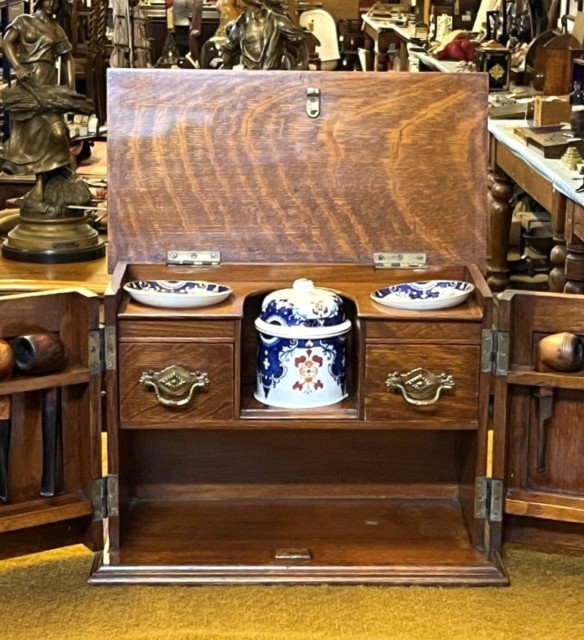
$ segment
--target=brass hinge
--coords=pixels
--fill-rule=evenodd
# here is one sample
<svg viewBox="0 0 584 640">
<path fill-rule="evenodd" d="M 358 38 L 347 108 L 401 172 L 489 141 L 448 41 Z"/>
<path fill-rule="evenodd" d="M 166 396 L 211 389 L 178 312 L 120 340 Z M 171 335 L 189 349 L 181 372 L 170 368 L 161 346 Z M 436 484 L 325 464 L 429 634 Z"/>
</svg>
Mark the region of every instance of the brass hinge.
<svg viewBox="0 0 584 640">
<path fill-rule="evenodd" d="M 199 250 L 198 249 L 185 251 L 173 250 L 167 252 L 167 266 L 220 266 L 221 256 L 220 251 L 216 250 Z"/>
<path fill-rule="evenodd" d="M 483 519 L 492 522 L 501 522 L 503 518 L 503 481 L 495 478 L 477 477 L 475 481 L 474 517 L 477 519 Z"/>
<path fill-rule="evenodd" d="M 102 329 L 94 330 L 89 332 L 89 352 L 88 363 L 91 374 L 101 373 L 104 369 L 103 350 L 103 342 Z"/>
<path fill-rule="evenodd" d="M 384 269 L 422 269 L 427 267 L 427 257 L 425 252 L 407 252 L 403 253 L 395 252 L 375 252 L 373 255 L 374 264 L 375 268 Z"/>
<path fill-rule="evenodd" d="M 485 329 L 482 331 L 481 348 L 481 371 L 485 373 L 491 373 L 498 376 L 507 374 L 509 367 L 509 332 L 498 331 L 491 329 Z"/>
<path fill-rule="evenodd" d="M 119 512 L 118 507 L 119 503 L 118 480 L 118 476 L 114 475 L 109 475 L 93 481 L 93 494 L 92 498 L 93 506 L 93 517 L 95 521 L 100 521 L 108 517 L 118 516 Z"/>
<path fill-rule="evenodd" d="M 103 330 L 104 337 L 103 338 L 103 346 L 104 354 L 105 370 L 116 370 L 117 366 L 117 345 L 116 326 L 105 326 Z"/>
</svg>

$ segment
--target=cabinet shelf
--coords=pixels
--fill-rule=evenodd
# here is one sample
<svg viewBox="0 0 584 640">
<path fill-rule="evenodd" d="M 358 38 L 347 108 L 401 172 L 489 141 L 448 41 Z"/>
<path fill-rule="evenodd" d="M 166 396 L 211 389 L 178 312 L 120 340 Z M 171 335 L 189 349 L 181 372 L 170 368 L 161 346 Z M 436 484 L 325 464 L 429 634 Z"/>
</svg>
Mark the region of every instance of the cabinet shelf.
<svg viewBox="0 0 584 640">
<path fill-rule="evenodd" d="M 507 494 L 505 501 L 505 512 L 510 514 L 538 518 L 542 518 L 572 522 L 584 523 L 584 498 L 553 494 L 544 492 L 516 490 L 510 490 Z"/>
<path fill-rule="evenodd" d="M 240 417 L 246 420 L 285 420 L 334 421 L 356 420 L 360 417 L 355 397 L 350 396 L 333 405 L 308 409 L 288 409 L 269 406 L 256 400 L 250 388 L 246 390 L 242 397 Z"/>
<path fill-rule="evenodd" d="M 41 376 L 30 376 L 16 375 L 9 380 L 0 384 L 0 395 L 7 395 L 15 393 L 21 393 L 45 389 L 55 387 L 87 383 L 90 381 L 91 373 L 88 368 L 77 365 L 70 365 L 58 373 Z"/>
<path fill-rule="evenodd" d="M 236 583 L 255 582 L 305 582 L 443 584 L 507 584 L 505 573 L 471 546 L 459 501 L 452 498 L 403 498 L 305 499 L 197 500 L 183 502 L 139 501 L 131 506 L 122 546 L 115 556 L 122 566 L 102 565 L 90 579 L 92 583 L 146 582 L 150 583 L 174 581 L 193 584 L 217 581 Z M 164 548 L 159 547 L 162 536 L 165 540 Z"/>
<path fill-rule="evenodd" d="M 512 384 L 530 386 L 560 387 L 568 389 L 584 390 L 584 375 L 580 372 L 569 373 L 549 372 L 539 372 L 530 367 L 522 367 L 518 366 L 507 372 L 507 383 Z"/>
<path fill-rule="evenodd" d="M 0 533 L 15 531 L 27 526 L 27 522 L 35 526 L 47 524 L 93 514 L 92 502 L 86 498 L 75 493 L 68 493 L 51 498 L 40 498 L 36 500 L 17 503 L 0 505 Z"/>
</svg>

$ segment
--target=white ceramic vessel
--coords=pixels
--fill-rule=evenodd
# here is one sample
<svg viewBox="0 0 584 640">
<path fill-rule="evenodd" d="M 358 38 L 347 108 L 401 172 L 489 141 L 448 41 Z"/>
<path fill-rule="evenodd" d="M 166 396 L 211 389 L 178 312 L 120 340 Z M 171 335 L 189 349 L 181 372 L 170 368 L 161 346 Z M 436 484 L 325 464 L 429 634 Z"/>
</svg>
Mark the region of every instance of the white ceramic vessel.
<svg viewBox="0 0 584 640">
<path fill-rule="evenodd" d="M 132 281 L 125 284 L 124 289 L 134 300 L 149 306 L 175 309 L 204 307 L 220 303 L 231 295 L 232 290 L 229 286 L 203 281 L 178 281 L 153 280 L 149 281 Z"/>
<path fill-rule="evenodd" d="M 385 306 L 407 310 L 437 310 L 456 306 L 463 303 L 474 290 L 474 284 L 465 281 L 443 280 L 426 281 L 402 283 L 385 287 L 375 291 L 370 295 L 374 301 Z"/>
<path fill-rule="evenodd" d="M 263 301 L 260 315 L 254 323 L 258 333 L 258 351 L 256 399 L 265 404 L 276 407 L 296 409 L 321 407 L 336 403 L 346 397 L 346 339 L 352 323 L 345 318 L 344 304 L 340 296 L 329 290 L 315 287 L 312 281 L 305 279 L 295 280 L 292 288 L 279 290 L 268 295 Z"/>
</svg>

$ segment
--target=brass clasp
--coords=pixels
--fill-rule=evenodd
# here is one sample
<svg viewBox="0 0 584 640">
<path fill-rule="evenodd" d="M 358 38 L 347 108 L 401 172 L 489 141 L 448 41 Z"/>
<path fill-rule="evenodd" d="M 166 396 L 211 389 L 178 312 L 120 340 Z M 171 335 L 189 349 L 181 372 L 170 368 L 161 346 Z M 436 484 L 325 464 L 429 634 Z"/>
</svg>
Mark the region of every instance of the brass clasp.
<svg viewBox="0 0 584 640">
<path fill-rule="evenodd" d="M 311 118 L 317 118 L 320 114 L 320 96 L 321 92 L 319 88 L 309 87 L 307 90 L 306 113 Z"/>
<path fill-rule="evenodd" d="M 207 392 L 209 384 L 208 373 L 200 371 L 190 372 L 177 365 L 171 365 L 158 372 L 151 370 L 144 371 L 140 378 L 140 383 L 147 390 L 155 392 L 158 402 L 164 406 L 175 409 L 183 408 L 189 404 L 195 392 Z"/>
<path fill-rule="evenodd" d="M 436 375 L 425 369 L 421 368 L 416 368 L 404 374 L 397 371 L 388 375 L 385 384 L 389 391 L 396 392 L 401 392 L 405 400 L 410 404 L 417 406 L 425 406 L 433 404 L 437 402 L 442 392 L 452 390 L 454 386 L 453 376 L 445 373 Z"/>
</svg>

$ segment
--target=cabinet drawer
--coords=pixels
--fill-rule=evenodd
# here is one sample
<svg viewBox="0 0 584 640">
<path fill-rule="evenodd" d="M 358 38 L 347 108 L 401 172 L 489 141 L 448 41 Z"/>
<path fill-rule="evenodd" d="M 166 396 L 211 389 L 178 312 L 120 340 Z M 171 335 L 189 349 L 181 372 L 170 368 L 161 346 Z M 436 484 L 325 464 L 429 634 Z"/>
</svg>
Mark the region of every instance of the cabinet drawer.
<svg viewBox="0 0 584 640">
<path fill-rule="evenodd" d="M 218 420 L 232 420 L 234 413 L 234 356 L 232 344 L 170 343 L 126 343 L 120 345 L 119 351 L 120 391 L 120 421 L 122 427 L 150 427 L 165 428 L 196 427 L 197 423 Z M 157 372 L 175 364 L 190 372 L 201 371 L 208 373 L 209 384 L 206 391 L 196 392 L 189 403 L 181 408 L 171 408 L 160 403 L 155 393 L 145 388 L 140 382 L 143 372 L 150 370 Z"/>
<path fill-rule="evenodd" d="M 478 346 L 455 346 L 409 345 L 398 344 L 392 345 L 366 346 L 365 398 L 365 416 L 367 420 L 414 423 L 431 428 L 454 428 L 460 423 L 460 428 L 471 428 L 477 425 L 478 415 L 479 373 L 479 359 L 480 351 Z M 424 368 L 437 375 L 444 373 L 453 376 L 454 386 L 452 390 L 444 392 L 435 403 L 425 406 L 416 406 L 407 402 L 401 392 L 397 393 L 388 390 L 386 383 L 387 377 L 397 371 L 404 374 L 417 368 Z"/>
</svg>

